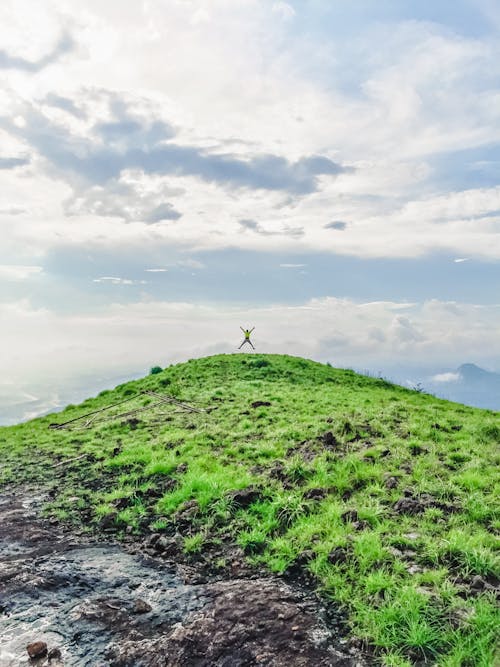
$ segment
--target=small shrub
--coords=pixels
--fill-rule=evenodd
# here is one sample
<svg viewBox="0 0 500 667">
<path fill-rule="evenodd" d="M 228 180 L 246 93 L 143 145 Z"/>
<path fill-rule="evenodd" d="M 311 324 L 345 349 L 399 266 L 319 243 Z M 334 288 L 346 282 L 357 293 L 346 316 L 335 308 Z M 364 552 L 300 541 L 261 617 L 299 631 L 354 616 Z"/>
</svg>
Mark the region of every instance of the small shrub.
<svg viewBox="0 0 500 667">
<path fill-rule="evenodd" d="M 159 366 L 155 366 L 150 369 L 150 375 L 155 375 L 160 373 L 164 370 Z"/>
<path fill-rule="evenodd" d="M 264 359 L 256 359 L 251 361 L 248 365 L 252 368 L 262 368 L 270 366 L 270 362 L 268 360 Z"/>
</svg>

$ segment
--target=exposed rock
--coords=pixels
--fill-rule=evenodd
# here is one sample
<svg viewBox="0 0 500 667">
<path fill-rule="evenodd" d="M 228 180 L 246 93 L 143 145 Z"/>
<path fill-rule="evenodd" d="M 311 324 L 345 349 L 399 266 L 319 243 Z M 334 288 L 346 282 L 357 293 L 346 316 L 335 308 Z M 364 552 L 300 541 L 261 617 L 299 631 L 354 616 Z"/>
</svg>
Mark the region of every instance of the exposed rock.
<svg viewBox="0 0 500 667">
<path fill-rule="evenodd" d="M 179 548 L 176 540 L 177 539 L 165 536 L 160 536 L 158 540 L 154 543 L 153 548 L 155 552 L 160 553 L 165 557 L 174 557 L 178 554 Z"/>
<path fill-rule="evenodd" d="M 148 613 L 153 610 L 152 609 L 151 605 L 149 604 L 145 601 L 141 599 L 136 599 L 134 602 L 133 609 L 133 613 L 138 614 L 143 614 Z"/>
<path fill-rule="evenodd" d="M 251 581 L 236 581 L 220 582 L 210 586 L 210 604 L 193 614 L 186 622 L 173 627 L 171 632 L 152 642 L 149 638 L 137 642 L 123 641 L 116 645 L 113 664 L 117 667 L 124 667 L 139 664 L 149 667 L 164 665 L 195 665 L 199 667 L 249 667 L 253 665 L 265 665 L 276 667 L 353 667 L 361 663 L 344 651 L 328 648 L 328 631 L 318 625 L 311 615 L 307 605 L 297 604 L 297 597 L 287 585 L 278 585 L 270 578 Z"/>
<path fill-rule="evenodd" d="M 99 522 L 99 528 L 102 530 L 109 530 L 113 528 L 118 515 L 118 512 L 113 511 L 106 515 L 101 518 Z"/>
<path fill-rule="evenodd" d="M 271 403 L 272 402 L 259 400 L 252 403 L 251 402 L 251 407 L 254 408 L 264 407 L 271 406 Z"/>
<path fill-rule="evenodd" d="M 56 663 L 61 661 L 62 659 L 62 654 L 60 649 L 58 648 L 52 648 L 48 653 L 47 659 L 48 658 L 48 663 Z"/>
<path fill-rule="evenodd" d="M 199 511 L 199 504 L 197 500 L 193 499 L 188 501 L 183 504 L 180 510 L 176 513 L 175 517 L 176 523 L 191 523 L 194 518 L 198 515 Z"/>
<path fill-rule="evenodd" d="M 143 546 L 147 548 L 155 546 L 156 542 L 160 539 L 161 535 L 160 533 L 152 533 L 146 537 L 143 542 Z"/>
<path fill-rule="evenodd" d="M 155 667 L 244 667 L 254 665 L 285 667 L 333 667 L 363 665 L 362 659 L 351 656 L 347 644 L 338 638 L 348 631 L 342 613 L 334 607 L 325 609 L 317 599 L 298 586 L 288 586 L 284 580 L 250 571 L 241 551 L 231 547 L 222 552 L 228 563 L 224 581 L 217 581 L 193 567 L 190 577 L 185 577 L 181 566 L 166 565 L 159 559 L 146 558 L 138 544 L 134 555 L 118 545 L 92 542 L 89 536 L 68 533 L 36 517 L 32 509 L 33 495 L 16 497 L 0 495 L 0 567 L 3 601 L 13 632 L 2 642 L 2 649 L 15 656 L 13 665 L 27 662 L 26 650 L 44 665 L 62 667 L 61 652 L 54 648 L 48 661 L 46 642 L 36 642 L 27 647 L 23 637 L 43 626 L 47 642 L 49 636 L 65 647 L 65 662 L 72 664 Z M 176 538 L 155 532 L 144 541 L 152 551 L 176 543 Z M 301 554 L 305 563 L 315 558 L 315 552 Z"/>
<path fill-rule="evenodd" d="M 44 657 L 47 655 L 47 643 L 42 641 L 37 641 L 28 645 L 26 648 L 28 654 L 31 659 L 36 659 Z"/>
</svg>

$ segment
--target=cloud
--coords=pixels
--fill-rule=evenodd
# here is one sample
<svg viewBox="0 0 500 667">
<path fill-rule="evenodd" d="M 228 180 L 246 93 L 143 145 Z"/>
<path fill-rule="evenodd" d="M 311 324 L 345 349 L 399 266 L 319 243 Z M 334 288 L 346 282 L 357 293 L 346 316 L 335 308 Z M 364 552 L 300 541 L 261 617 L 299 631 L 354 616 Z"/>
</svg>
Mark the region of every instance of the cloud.
<svg viewBox="0 0 500 667">
<path fill-rule="evenodd" d="M 15 281 L 24 281 L 39 275 L 43 272 L 43 267 L 39 266 L 19 265 L 4 265 L 0 265 L 0 280 L 4 280 L 8 282 Z"/>
<path fill-rule="evenodd" d="M 300 238 L 304 233 L 304 229 L 301 227 L 292 227 L 288 225 L 284 225 L 280 230 L 268 230 L 252 219 L 242 219 L 238 221 L 243 230 L 241 231 L 250 231 L 263 236 L 278 236 L 282 235 L 294 238 Z"/>
<path fill-rule="evenodd" d="M 334 221 L 326 224 L 324 226 L 325 229 L 331 229 L 336 230 L 343 231 L 347 228 L 347 224 L 346 222 L 338 221 Z"/>
<path fill-rule="evenodd" d="M 201 261 L 189 258 L 189 259 L 180 260 L 176 262 L 176 266 L 189 269 L 200 270 L 206 267 Z"/>
<path fill-rule="evenodd" d="M 20 215 L 27 212 L 25 211 L 28 211 L 24 208 L 16 206 L 11 206 L 4 208 L 0 208 L 0 214 L 9 215 Z"/>
<path fill-rule="evenodd" d="M 119 218 L 126 222 L 143 222 L 147 224 L 156 224 L 167 220 L 175 221 L 183 216 L 171 203 L 161 200 L 167 195 L 184 191 L 160 184 L 156 187 L 146 190 L 142 187 L 140 181 L 123 178 L 119 180 L 114 180 L 103 186 L 97 185 L 79 190 L 65 202 L 65 208 L 66 214 L 71 216 L 88 214 L 99 217 L 114 217 Z"/>
<path fill-rule="evenodd" d="M 288 3 L 283 1 L 274 2 L 272 6 L 272 12 L 278 15 L 285 20 L 290 20 L 296 16 L 296 12 L 294 8 Z"/>
<path fill-rule="evenodd" d="M 409 353 L 413 363 L 457 366 L 465 359 L 474 358 L 482 365 L 489 365 L 500 357 L 500 307 L 483 307 L 472 304 L 454 304 L 455 313 L 450 313 L 449 304 L 435 301 L 415 304 L 406 320 L 393 316 L 401 304 L 394 302 L 360 303 L 352 300 L 327 297 L 287 306 L 276 303 L 266 306 L 230 306 L 223 304 L 204 305 L 184 302 L 152 301 L 108 305 L 86 313 L 55 313 L 45 308 L 35 308 L 25 301 L 0 304 L 3 346 L 0 350 L 0 364 L 4 381 L 25 383 L 43 380 L 49 370 L 52 378 L 67 378 L 93 372 L 99 376 L 148 369 L 151 365 L 168 363 L 227 349 L 238 344 L 240 322 L 248 321 L 255 324 L 255 342 L 260 352 L 295 354 L 342 366 L 379 369 L 393 363 L 408 363 Z M 417 331 L 418 335 L 401 335 L 401 330 Z M 104 276 L 108 281 L 124 279 Z"/>
<path fill-rule="evenodd" d="M 79 119 L 87 119 L 87 112 L 83 109 L 77 106 L 77 105 L 74 101 L 67 97 L 61 96 L 55 93 L 51 92 L 44 98 L 44 103 L 50 106 L 58 108 L 67 112 Z"/>
<path fill-rule="evenodd" d="M 111 120 L 95 123 L 82 134 L 72 133 L 67 125 L 57 124 L 46 116 L 40 108 L 26 106 L 22 115 L 26 124 L 20 127 L 4 117 L 2 126 L 15 136 L 20 137 L 49 162 L 60 178 L 102 186 L 119 179 L 123 171 L 136 169 L 150 175 L 192 176 L 207 182 L 229 187 L 284 191 L 299 195 L 311 194 L 318 189 L 320 175 L 333 177 L 352 171 L 352 167 L 346 167 L 322 155 L 308 155 L 293 161 L 272 153 L 252 153 L 244 155 L 217 152 L 201 146 L 170 142 L 175 133 L 169 124 L 161 120 L 132 113 L 126 100 L 102 93 L 101 97 L 107 100 Z"/>
<path fill-rule="evenodd" d="M 75 46 L 74 40 L 69 33 L 64 32 L 60 37 L 57 43 L 51 51 L 47 54 L 34 61 L 27 60 L 27 59 L 9 54 L 6 50 L 0 49 L 0 69 L 14 69 L 32 73 L 36 73 L 59 60 L 64 55 L 72 51 Z"/>
<path fill-rule="evenodd" d="M 165 268 L 149 268 L 144 270 L 147 272 L 154 273 L 161 273 L 166 272 L 169 270 Z"/>
<path fill-rule="evenodd" d="M 0 157 L 0 170 L 14 169 L 15 167 L 25 166 L 30 163 L 30 159 L 27 157 Z"/>
<path fill-rule="evenodd" d="M 133 280 L 124 278 L 108 276 L 104 276 L 92 280 L 96 283 L 104 283 L 116 285 L 139 285 L 139 284 L 143 285 L 148 284 L 148 281 L 140 280 Z"/>
<path fill-rule="evenodd" d="M 302 268 L 306 266 L 306 264 L 298 263 L 281 263 L 279 266 L 282 268 Z"/>
<path fill-rule="evenodd" d="M 446 373 L 437 374 L 431 377 L 431 382 L 442 383 L 447 383 L 460 381 L 461 377 L 460 373 L 454 372 L 444 372 Z"/>
<path fill-rule="evenodd" d="M 398 314 L 391 322 L 391 330 L 394 337 L 401 343 L 406 344 L 424 341 L 424 336 L 417 329 L 412 321 L 407 317 Z"/>
<path fill-rule="evenodd" d="M 155 223 L 160 222 L 166 220 L 177 220 L 183 215 L 175 210 L 173 206 L 169 203 L 165 202 L 160 204 L 150 211 L 144 216 L 142 218 L 143 221 L 149 223 Z"/>
<path fill-rule="evenodd" d="M 245 231 L 246 230 L 252 231 L 256 233 L 266 235 L 270 233 L 264 230 L 260 224 L 255 221 L 251 219 L 242 219 L 238 221 Z"/>
<path fill-rule="evenodd" d="M 469 261 L 469 258 L 455 258 L 453 261 L 456 263 L 463 263 Z"/>
</svg>

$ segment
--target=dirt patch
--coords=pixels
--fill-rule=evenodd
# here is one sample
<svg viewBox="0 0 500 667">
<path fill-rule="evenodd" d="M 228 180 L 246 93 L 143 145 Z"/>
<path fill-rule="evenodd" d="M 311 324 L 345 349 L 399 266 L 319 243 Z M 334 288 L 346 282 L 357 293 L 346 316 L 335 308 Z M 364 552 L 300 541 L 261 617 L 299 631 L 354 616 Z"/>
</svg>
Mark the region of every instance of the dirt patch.
<svg viewBox="0 0 500 667">
<path fill-rule="evenodd" d="M 202 579 L 202 583 L 194 583 L 197 577 L 185 575 L 185 568 L 145 555 L 135 544 L 136 554 L 119 544 L 95 541 L 66 531 L 53 523 L 37 518 L 43 498 L 12 492 L 0 497 L 0 591 L 2 599 L 0 610 L 0 664 L 4 667 L 53 664 L 80 667 L 154 667 L 159 666 L 240 667 L 253 665 L 300 666 L 350 666 L 366 664 L 339 634 L 339 627 L 329 625 L 322 607 L 315 597 L 279 579 L 271 577 L 241 578 L 218 581 Z M 27 645 L 46 643 L 47 651 L 33 662 L 28 658 Z"/>
<path fill-rule="evenodd" d="M 446 514 L 456 512 L 460 509 L 454 504 L 446 503 L 438 500 L 431 495 L 426 493 L 420 494 L 415 494 L 409 489 L 403 491 L 404 495 L 393 505 L 393 511 L 397 514 L 402 514 L 415 515 L 420 514 L 431 508 L 442 510 Z"/>
</svg>

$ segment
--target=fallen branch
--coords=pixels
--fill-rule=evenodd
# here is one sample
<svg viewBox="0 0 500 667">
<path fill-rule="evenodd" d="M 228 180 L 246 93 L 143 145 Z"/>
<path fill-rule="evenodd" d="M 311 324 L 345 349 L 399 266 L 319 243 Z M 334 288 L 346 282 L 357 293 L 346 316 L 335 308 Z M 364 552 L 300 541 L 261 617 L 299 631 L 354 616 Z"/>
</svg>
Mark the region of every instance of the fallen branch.
<svg viewBox="0 0 500 667">
<path fill-rule="evenodd" d="M 137 397 L 139 394 L 113 404 L 108 405 L 103 408 L 79 416 L 65 422 L 59 423 L 53 423 L 49 425 L 49 428 L 54 429 L 62 429 L 67 425 L 85 418 L 99 413 L 122 404 L 130 401 Z"/>
<path fill-rule="evenodd" d="M 162 402 L 169 403 L 173 403 L 173 404 L 183 408 L 183 409 L 191 412 L 202 413 L 206 411 L 201 408 L 196 407 L 180 401 L 170 396 L 165 396 L 157 393 L 153 391 L 146 391 L 143 393 L 159 398 Z"/>
<path fill-rule="evenodd" d="M 52 468 L 56 468 L 70 463 L 84 458 L 88 456 L 90 454 L 86 453 L 85 454 L 60 462 L 50 467 Z"/>
</svg>

